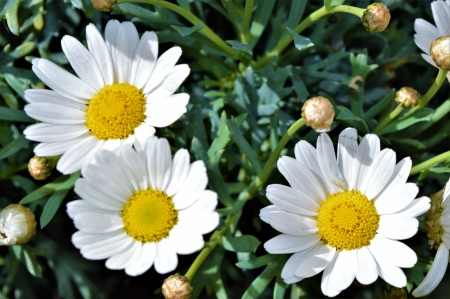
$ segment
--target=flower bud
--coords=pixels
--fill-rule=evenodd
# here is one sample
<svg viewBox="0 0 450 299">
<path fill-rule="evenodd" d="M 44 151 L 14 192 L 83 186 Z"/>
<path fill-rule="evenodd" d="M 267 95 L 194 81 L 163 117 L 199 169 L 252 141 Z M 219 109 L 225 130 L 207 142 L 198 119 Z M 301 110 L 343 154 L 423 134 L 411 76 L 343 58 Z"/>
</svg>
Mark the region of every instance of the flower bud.
<svg viewBox="0 0 450 299">
<path fill-rule="evenodd" d="M 420 97 L 421 97 L 419 93 L 414 89 L 410 87 L 402 87 L 396 94 L 395 100 L 398 104 L 404 108 L 408 108 L 417 106 L 419 103 Z"/>
<path fill-rule="evenodd" d="M 18 204 L 11 204 L 3 209 L 0 213 L 0 245 L 12 246 L 13 245 L 19 245 L 27 242 L 35 235 L 36 231 L 36 225 L 35 216 L 32 211 L 28 208 Z"/>
<path fill-rule="evenodd" d="M 306 124 L 312 128 L 317 132 L 327 132 L 329 131 L 335 115 L 335 112 L 333 106 L 329 100 L 321 96 L 317 96 L 306 101 L 302 108 L 302 116 L 305 120 Z"/>
<path fill-rule="evenodd" d="M 34 179 L 39 180 L 44 180 L 50 176 L 53 169 L 55 165 L 52 162 L 49 158 L 45 157 L 34 156 L 34 157 L 30 159 L 28 166 L 28 169 L 30 174 Z"/>
<path fill-rule="evenodd" d="M 113 6 L 115 6 L 117 1 L 118 0 L 90 0 L 91 3 L 93 7 L 97 10 L 101 12 L 108 12 L 112 10 Z"/>
<path fill-rule="evenodd" d="M 362 18 L 362 22 L 367 31 L 371 32 L 380 32 L 384 30 L 388 26 L 390 19 L 390 13 L 388 8 L 383 4 L 379 3 L 375 3 L 368 6 L 364 12 Z"/>
<path fill-rule="evenodd" d="M 163 284 L 162 289 L 163 294 L 166 299 L 189 299 L 193 292 L 193 288 L 188 278 L 184 276 L 178 275 L 180 274 L 172 275 L 165 279 Z"/>
<path fill-rule="evenodd" d="M 449 71 L 450 71 L 450 36 L 441 36 L 431 43 L 430 49 L 430 53 L 433 60 L 439 68 Z"/>
<path fill-rule="evenodd" d="M 445 188 L 430 196 L 431 204 L 430 208 L 426 214 L 425 221 L 425 225 L 427 233 L 427 237 L 429 238 L 428 244 L 437 250 L 442 242 L 442 238 L 444 233 L 444 230 L 442 226 L 440 218 L 444 209 L 442 204 L 444 193 Z"/>
</svg>

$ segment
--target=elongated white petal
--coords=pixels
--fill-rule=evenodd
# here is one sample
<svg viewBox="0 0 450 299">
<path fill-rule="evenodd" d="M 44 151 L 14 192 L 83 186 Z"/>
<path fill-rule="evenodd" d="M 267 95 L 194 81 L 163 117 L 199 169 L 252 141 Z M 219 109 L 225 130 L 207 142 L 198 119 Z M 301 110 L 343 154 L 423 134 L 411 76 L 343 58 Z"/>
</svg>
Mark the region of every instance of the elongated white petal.
<svg viewBox="0 0 450 299">
<path fill-rule="evenodd" d="M 146 271 L 153 265 L 155 259 L 156 251 L 156 244 L 151 242 L 141 244 L 140 248 L 137 249 L 138 253 L 134 259 L 131 262 L 125 269 L 126 274 L 131 276 L 135 276 L 143 274 Z"/>
<path fill-rule="evenodd" d="M 308 217 L 304 217 L 286 212 L 281 212 L 273 213 L 270 218 L 270 225 L 280 232 L 291 235 L 300 236 L 312 234 L 318 232 L 316 220 Z"/>
<path fill-rule="evenodd" d="M 375 254 L 384 256 L 387 261 L 399 267 L 406 268 L 410 268 L 414 266 L 417 262 L 417 256 L 415 252 L 407 246 L 401 242 L 394 240 L 389 239 L 384 237 L 380 235 L 376 235 L 374 239 L 371 242 L 369 246 L 370 251 Z"/>
<path fill-rule="evenodd" d="M 339 254 L 337 253 L 334 257 L 332 261 L 330 263 L 325 269 L 322 275 L 321 284 L 321 289 L 324 294 L 329 297 L 333 297 L 338 295 L 341 291 L 334 288 L 332 283 L 331 282 L 331 275 L 334 268 Z"/>
<path fill-rule="evenodd" d="M 178 262 L 178 258 L 176 254 L 174 246 L 171 241 L 167 237 L 159 242 L 156 246 L 157 247 L 156 254 L 155 262 L 154 264 L 156 272 L 160 274 L 165 274 L 174 270 L 175 270 L 176 266 Z"/>
<path fill-rule="evenodd" d="M 318 210 L 320 206 L 315 200 L 311 198 L 306 194 L 299 190 L 294 189 L 286 186 L 280 185 L 269 185 L 266 190 L 266 195 L 269 200 L 274 204 L 286 211 L 297 214 L 305 216 L 316 216 Z"/>
<path fill-rule="evenodd" d="M 190 72 L 190 68 L 185 64 L 174 66 L 165 79 L 156 87 L 150 93 L 146 94 L 147 102 L 149 103 L 153 103 L 161 101 L 165 99 L 174 93 L 182 83 L 186 79 Z"/>
<path fill-rule="evenodd" d="M 293 253 L 305 250 L 313 246 L 319 242 L 321 237 L 316 234 L 313 234 L 301 236 L 295 236 L 282 234 L 271 239 L 264 244 L 264 248 L 265 248 L 267 252 L 274 254 L 280 254 Z"/>
<path fill-rule="evenodd" d="M 356 153 L 356 159 L 353 160 L 352 165 L 352 171 L 353 175 L 349 184 L 349 190 L 358 190 L 368 170 L 372 164 L 376 156 L 380 151 L 380 141 L 377 135 L 370 134 L 366 134 L 363 138 L 360 144 Z"/>
<path fill-rule="evenodd" d="M 382 215 L 380 218 L 379 227 L 377 233 L 387 238 L 400 240 L 407 239 L 411 237 L 417 233 L 418 227 L 418 220 L 414 218 L 408 218 L 400 217 L 396 215 Z"/>
<path fill-rule="evenodd" d="M 324 178 L 324 181 L 327 186 L 329 193 L 336 193 L 340 192 L 345 189 L 345 184 L 337 164 L 336 158 L 333 145 L 331 139 L 326 133 L 322 133 L 318 138 L 317 145 L 318 160 L 320 168 Z"/>
<path fill-rule="evenodd" d="M 58 171 L 64 174 L 68 174 L 73 173 L 80 170 L 86 158 L 86 156 L 98 143 L 96 137 L 91 136 L 86 138 L 81 142 L 77 145 L 72 147 L 67 151 L 63 155 L 58 162 L 56 167 Z"/>
<path fill-rule="evenodd" d="M 403 209 L 409 205 L 414 199 L 419 192 L 419 188 L 413 183 L 408 183 L 396 188 L 390 188 L 385 192 L 379 196 L 379 197 L 375 202 L 375 206 L 379 214 L 392 214 L 397 212 Z"/>
<path fill-rule="evenodd" d="M 31 117 L 45 123 L 59 125 L 67 125 L 86 124 L 85 112 L 77 109 L 70 108 L 66 106 L 54 104 L 46 103 L 33 103 L 25 106 L 24 111 Z"/>
<path fill-rule="evenodd" d="M 187 111 L 186 107 L 189 101 L 189 95 L 185 93 L 180 93 L 178 94 L 174 94 L 168 97 L 161 101 L 154 103 L 148 103 L 146 107 L 147 109 L 145 113 L 148 117 L 145 121 L 148 124 L 155 127 L 165 127 L 170 125 L 180 118 Z"/>
<path fill-rule="evenodd" d="M 206 168 L 203 161 L 196 161 L 190 165 L 189 171 L 186 179 L 177 192 L 173 197 L 173 201 L 176 209 L 183 209 L 188 207 L 198 200 L 206 187 L 208 182 L 208 178 L 206 172 Z"/>
<path fill-rule="evenodd" d="M 340 291 L 344 290 L 349 287 L 355 278 L 356 273 L 357 261 L 356 250 L 344 250 L 342 251 L 336 252 L 337 257 L 334 265 L 331 271 L 331 277 L 329 283 L 332 289 Z"/>
<path fill-rule="evenodd" d="M 336 249 L 328 245 L 322 243 L 318 243 L 317 245 L 309 249 L 306 253 L 301 263 L 300 263 L 295 271 L 295 276 L 298 277 L 305 278 L 313 276 L 319 273 L 325 269 L 330 263 L 333 259 L 336 253 Z"/>
<path fill-rule="evenodd" d="M 358 147 L 357 140 L 358 135 L 356 130 L 352 128 L 347 128 L 340 133 L 338 142 L 337 153 L 337 161 L 338 167 L 342 176 L 344 180 L 345 188 L 348 189 L 350 184 L 348 182 L 352 181 L 353 173 L 351 167 L 349 167 L 355 158 Z"/>
<path fill-rule="evenodd" d="M 180 149 L 175 153 L 173 160 L 171 172 L 171 178 L 169 183 L 165 190 L 169 196 L 173 196 L 179 189 L 184 183 L 189 171 L 189 164 L 190 160 L 188 151 L 184 149 Z"/>
<path fill-rule="evenodd" d="M 438 29 L 441 36 L 446 36 L 450 34 L 450 24 L 448 20 L 450 19 L 450 6 L 445 3 L 442 1 L 433 1 L 431 4 L 432 14 L 433 12 L 433 17 Z"/>
<path fill-rule="evenodd" d="M 373 256 L 367 247 L 368 246 L 364 246 L 356 251 L 357 259 L 356 271 L 355 275 L 357 280 L 361 283 L 367 285 L 372 283 L 378 278 L 378 274 L 377 265 Z"/>
<path fill-rule="evenodd" d="M 83 135 L 90 130 L 84 125 L 57 125 L 42 123 L 28 127 L 24 132 L 28 139 L 43 142 L 55 142 L 69 140 L 76 138 Z"/>
<path fill-rule="evenodd" d="M 89 24 L 86 28 L 86 37 L 88 48 L 92 55 L 95 59 L 98 65 L 103 78 L 104 84 L 109 85 L 113 84 L 114 80 L 114 69 L 110 53 L 107 46 L 100 33 L 97 29 L 94 24 Z"/>
<path fill-rule="evenodd" d="M 114 231 L 123 228 L 123 221 L 121 217 L 113 215 L 102 214 L 90 212 L 80 214 L 75 217 L 74 222 L 76 228 L 87 233 L 106 233 Z"/>
<path fill-rule="evenodd" d="M 65 97 L 52 90 L 44 89 L 30 89 L 25 91 L 24 95 L 26 100 L 30 103 L 47 103 L 59 105 L 64 106 L 82 111 L 85 111 L 87 106 L 83 103 L 81 103 Z"/>
<path fill-rule="evenodd" d="M 144 87 L 143 92 L 147 93 L 151 91 L 163 81 L 174 66 L 178 60 L 181 55 L 182 51 L 180 47 L 172 47 L 161 55 L 157 61 L 156 65 L 150 78 L 147 83 Z"/>
<path fill-rule="evenodd" d="M 384 255 L 375 250 L 372 250 L 369 245 L 369 249 L 373 255 L 377 263 L 377 270 L 380 276 L 388 283 L 398 288 L 402 288 L 406 286 L 406 277 L 403 271 L 397 266 L 392 263 L 387 256 Z"/>
<path fill-rule="evenodd" d="M 131 73 L 130 84 L 135 85 L 138 89 L 142 89 L 148 81 L 151 75 L 156 64 L 158 53 L 158 40 L 157 35 L 153 32 L 145 32 L 142 36 L 138 45 L 134 58 Z"/>
<path fill-rule="evenodd" d="M 302 139 L 296 144 L 295 149 L 295 156 L 297 160 L 308 168 L 313 174 L 323 190 L 328 191 L 326 186 L 323 180 L 323 176 L 320 169 L 318 162 L 317 153 L 316 149 L 310 144 Z M 329 194 L 326 192 L 327 196 Z"/>
<path fill-rule="evenodd" d="M 430 208 L 430 200 L 429 198 L 424 196 L 416 199 L 411 202 L 410 204 L 400 211 L 395 214 L 399 217 L 412 217 L 414 218 L 419 216 L 423 214 L 429 210 Z"/>
<path fill-rule="evenodd" d="M 137 254 L 138 248 L 139 247 L 141 243 L 133 239 L 133 240 L 122 252 L 112 256 L 106 260 L 105 265 L 108 269 L 114 270 L 118 270 L 126 268 L 131 262 L 133 260 L 133 256 Z"/>
</svg>

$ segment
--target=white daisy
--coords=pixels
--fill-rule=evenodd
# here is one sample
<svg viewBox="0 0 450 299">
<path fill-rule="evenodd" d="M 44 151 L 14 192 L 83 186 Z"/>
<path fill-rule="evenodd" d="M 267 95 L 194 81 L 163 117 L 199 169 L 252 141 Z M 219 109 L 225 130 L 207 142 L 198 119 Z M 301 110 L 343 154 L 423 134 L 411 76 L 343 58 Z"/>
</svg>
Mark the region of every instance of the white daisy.
<svg viewBox="0 0 450 299">
<path fill-rule="evenodd" d="M 416 45 L 423 51 L 427 54 L 422 54 L 422 58 L 435 67 L 437 67 L 436 63 L 433 60 L 430 55 L 430 48 L 433 41 L 440 37 L 445 36 L 450 36 L 450 0 L 438 0 L 431 3 L 432 14 L 436 24 L 435 26 L 428 22 L 423 19 L 416 19 L 414 24 L 414 28 L 416 33 L 414 36 Z M 447 76 L 450 83 L 450 71 Z"/>
<path fill-rule="evenodd" d="M 51 156 L 62 155 L 56 169 L 65 174 L 76 172 L 93 157 L 96 152 L 103 148 L 113 149 L 123 144 L 132 144 L 137 141 L 142 143 L 148 136 L 154 135 L 155 131 L 154 127 L 165 127 L 173 123 L 185 113 L 189 95 L 185 93 L 173 94 L 191 71 L 187 65 L 175 65 L 182 52 L 179 47 L 172 47 L 158 58 L 158 40 L 155 32 L 145 32 L 140 39 L 134 25 L 130 22 L 120 22 L 112 20 L 107 23 L 105 31 L 105 41 L 92 23 L 86 27 L 86 37 L 89 51 L 75 37 L 65 36 L 61 42 L 63 50 L 78 77 L 73 75 L 47 59 L 34 59 L 32 70 L 52 90 L 34 89 L 25 91 L 25 97 L 30 104 L 25 106 L 26 114 L 42 123 L 28 127 L 24 132 L 28 139 L 41 142 L 34 150 L 36 156 Z"/>
<path fill-rule="evenodd" d="M 438 226 L 438 230 L 437 234 L 440 242 L 434 261 L 429 271 L 421 284 L 411 293 L 416 297 L 423 297 L 431 293 L 438 285 L 441 281 L 446 271 L 449 262 L 450 242 L 450 178 L 440 196 L 435 194 L 437 200 L 443 199 L 441 203 L 437 202 L 435 213 L 441 213 L 437 224 Z M 435 198 L 432 197 L 433 205 Z M 432 245 L 435 242 L 431 241 Z M 432 208 L 430 212 L 434 209 Z M 428 212 L 427 217 L 428 219 Z"/>
<path fill-rule="evenodd" d="M 418 221 L 415 217 L 427 211 L 430 206 L 430 198 L 424 197 L 414 200 L 418 192 L 417 186 L 412 183 L 406 183 L 411 167 L 411 161 L 408 157 L 396 164 L 396 153 L 390 149 L 380 150 L 380 142 L 378 136 L 371 134 L 366 135 L 358 146 L 356 129 L 349 128 L 340 133 L 336 158 L 332 142 L 326 132 L 320 135 L 317 142 L 317 150 L 307 142 L 301 140 L 295 147 L 295 159 L 285 156 L 278 160 L 278 168 L 291 186 L 271 185 L 267 186 L 267 197 L 274 205 L 261 209 L 260 218 L 282 233 L 264 244 L 265 249 L 270 253 L 277 254 L 294 253 L 285 264 L 281 276 L 286 283 L 295 283 L 305 278 L 313 276 L 324 270 L 321 287 L 324 294 L 328 296 L 335 296 L 348 287 L 355 278 L 362 284 L 371 284 L 380 276 L 393 286 L 402 287 L 406 286 L 406 278 L 400 267 L 406 268 L 411 267 L 416 263 L 417 257 L 413 250 L 397 240 L 408 239 L 418 231 Z"/>
<path fill-rule="evenodd" d="M 106 267 L 110 269 L 124 269 L 127 274 L 133 276 L 142 274 L 154 264 L 156 272 L 163 274 L 174 270 L 178 262 L 177 254 L 190 254 L 202 248 L 204 244 L 203 235 L 215 229 L 219 222 L 219 215 L 214 211 L 217 204 L 217 193 L 205 189 L 208 180 L 204 164 L 201 160 L 189 164 L 189 152 L 184 149 L 179 149 L 172 160 L 168 140 L 150 137 L 141 149 L 135 150 L 131 147 L 120 147 L 112 151 L 100 151 L 82 171 L 83 177 L 76 182 L 75 191 L 82 199 L 67 203 L 67 211 L 79 231 L 72 236 L 72 242 L 86 259 L 97 260 L 106 259 Z"/>
</svg>

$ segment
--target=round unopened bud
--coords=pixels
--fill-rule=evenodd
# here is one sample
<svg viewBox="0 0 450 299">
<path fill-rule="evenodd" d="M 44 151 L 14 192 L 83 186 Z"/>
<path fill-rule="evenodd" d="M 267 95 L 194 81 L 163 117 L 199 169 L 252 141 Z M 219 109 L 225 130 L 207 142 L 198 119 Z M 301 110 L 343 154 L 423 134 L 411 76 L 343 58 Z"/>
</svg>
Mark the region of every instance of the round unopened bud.
<svg viewBox="0 0 450 299">
<path fill-rule="evenodd" d="M 317 132 L 327 132 L 329 131 L 335 115 L 335 112 L 333 106 L 327 98 L 320 96 L 317 97 L 314 97 L 306 101 L 302 108 L 302 116 L 305 120 L 306 124 L 312 128 Z"/>
<path fill-rule="evenodd" d="M 426 214 L 425 221 L 425 225 L 427 233 L 428 241 L 429 245 L 438 250 L 439 246 L 443 241 L 442 240 L 444 234 L 444 230 L 441 223 L 441 216 L 444 209 L 442 204 L 444 193 L 445 188 L 430 196 L 431 203 L 430 201 L 431 206 Z"/>
<path fill-rule="evenodd" d="M 162 289 L 163 294 L 166 299 L 189 299 L 193 292 L 193 288 L 188 278 L 184 276 L 178 275 L 180 274 L 172 275 L 165 279 L 163 284 Z"/>
<path fill-rule="evenodd" d="M 396 94 L 395 100 L 398 104 L 404 108 L 408 108 L 417 106 L 419 103 L 421 95 L 414 89 L 410 87 L 402 87 Z"/>
<path fill-rule="evenodd" d="M 115 6 L 117 1 L 118 0 L 90 0 L 91 3 L 94 8 L 99 11 L 104 12 L 108 12 L 112 10 L 113 6 Z"/>
<path fill-rule="evenodd" d="M 3 209 L 0 213 L 0 245 L 12 246 L 13 245 L 19 245 L 27 242 L 35 235 L 36 231 L 36 225 L 35 216 L 30 209 L 19 204 L 11 204 Z"/>
<path fill-rule="evenodd" d="M 364 12 L 362 18 L 362 22 L 367 31 L 371 32 L 380 32 L 384 30 L 388 25 L 391 17 L 389 10 L 386 5 L 379 3 L 375 3 L 368 6 Z"/>
<path fill-rule="evenodd" d="M 28 169 L 30 174 L 34 179 L 39 180 L 44 180 L 50 176 L 54 167 L 54 163 L 49 159 L 50 158 L 44 157 L 35 156 L 29 160 Z"/>
<path fill-rule="evenodd" d="M 433 60 L 439 68 L 449 71 L 450 71 L 450 36 L 441 36 L 431 43 L 430 49 L 430 53 Z"/>
<path fill-rule="evenodd" d="M 407 293 L 405 289 L 403 288 L 397 288 L 393 286 L 390 285 L 389 284 L 384 292 L 384 298 L 387 299 L 407 299 Z"/>
</svg>

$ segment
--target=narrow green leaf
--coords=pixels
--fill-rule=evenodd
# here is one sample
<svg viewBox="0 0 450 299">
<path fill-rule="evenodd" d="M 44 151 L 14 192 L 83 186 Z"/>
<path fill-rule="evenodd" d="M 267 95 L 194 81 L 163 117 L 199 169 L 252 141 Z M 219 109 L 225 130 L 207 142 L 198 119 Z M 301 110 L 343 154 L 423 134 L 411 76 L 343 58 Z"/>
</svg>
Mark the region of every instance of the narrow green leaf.
<svg viewBox="0 0 450 299">
<path fill-rule="evenodd" d="M 67 180 L 60 184 L 58 189 L 53 194 L 49 199 L 44 207 L 43 211 L 40 218 L 40 223 L 41 229 L 43 228 L 51 221 L 68 192 L 70 191 L 73 186 L 75 182 L 80 176 L 80 171 L 72 174 L 67 178 Z"/>
<path fill-rule="evenodd" d="M 240 130 L 235 118 L 233 117 L 229 120 L 227 120 L 227 125 L 230 132 L 230 137 L 238 146 L 246 156 L 247 156 L 255 171 L 255 173 L 260 173 L 262 169 L 260 163 L 257 159 L 256 154 L 254 150 L 243 136 Z"/>
<path fill-rule="evenodd" d="M 183 37 L 187 36 L 191 34 L 196 31 L 200 30 L 205 27 L 204 26 L 203 24 L 197 24 L 191 27 L 181 27 L 173 25 L 170 26 L 173 28 Z"/>
<path fill-rule="evenodd" d="M 366 113 L 364 113 L 363 117 L 366 121 L 373 118 L 377 115 L 391 103 L 392 103 L 396 91 L 397 90 L 393 89 L 387 94 L 379 101 L 376 104 L 369 108 Z"/>
<path fill-rule="evenodd" d="M 390 123 L 381 131 L 379 135 L 395 132 L 402 130 L 416 123 L 426 121 L 430 121 L 430 120 L 434 113 L 433 109 L 426 107 L 418 110 L 411 115 L 407 116 L 403 115 L 394 120 Z"/>
<path fill-rule="evenodd" d="M 3 98 L 5 101 L 8 107 L 14 109 L 18 109 L 19 105 L 16 95 L 15 96 L 9 87 L 5 82 L 1 81 L 0 82 L 0 94 Z"/>
<path fill-rule="evenodd" d="M 4 107 L 0 107 L 0 120 L 15 121 L 20 122 L 31 123 L 35 123 L 36 121 L 28 116 L 23 110 L 12 109 Z"/>
<path fill-rule="evenodd" d="M 61 176 L 55 180 L 54 181 L 43 186 L 31 193 L 24 197 L 19 203 L 20 204 L 24 205 L 43 198 L 47 196 L 57 191 L 55 190 L 61 189 L 63 184 L 65 183 L 68 178 L 68 176 Z"/>
<path fill-rule="evenodd" d="M 12 33 L 18 36 L 19 34 L 19 27 L 18 16 L 17 16 L 20 3 L 24 0 L 0 0 L 0 20 L 2 20 L 6 17 L 7 24 Z"/>
<path fill-rule="evenodd" d="M 293 86 L 292 86 L 297 96 L 302 102 L 306 101 L 308 97 L 310 94 L 307 89 L 305 84 L 303 80 L 299 74 L 293 72 L 291 75 Z"/>
<path fill-rule="evenodd" d="M 421 141 L 415 139 L 403 138 L 394 138 L 390 141 L 394 144 L 401 144 L 410 146 L 415 147 L 422 150 L 427 148 L 426 147 Z"/>
<path fill-rule="evenodd" d="M 281 270 L 282 264 L 283 259 L 276 255 L 272 255 L 272 261 L 268 265 L 262 272 L 251 284 L 247 289 L 243 295 L 241 299 L 248 299 L 259 298 L 268 285 L 273 279 L 277 273 Z"/>
<path fill-rule="evenodd" d="M 41 277 L 42 275 L 42 268 L 38 262 L 33 252 L 29 252 L 32 248 L 28 246 L 24 248 L 23 252 L 24 262 L 29 273 L 35 277 Z"/>
<path fill-rule="evenodd" d="M 20 95 L 20 97 L 24 99 L 24 94 L 25 90 L 29 89 L 29 84 L 25 83 L 21 81 L 15 76 L 12 74 L 4 74 L 5 78 L 5 80 L 12 89 Z"/>
<path fill-rule="evenodd" d="M 274 288 L 273 297 L 275 299 L 281 299 L 285 298 L 285 293 L 289 285 L 286 284 L 281 277 L 281 275 L 277 275 L 275 284 Z"/>
<path fill-rule="evenodd" d="M 225 249 L 230 251 L 237 252 L 253 252 L 253 254 L 261 243 L 256 237 L 249 235 L 244 235 L 239 237 L 223 236 L 221 239 L 222 244 Z"/>
<path fill-rule="evenodd" d="M 181 7 L 187 10 L 189 10 L 189 1 L 187 0 L 177 0 L 177 2 L 179 5 Z"/>
<path fill-rule="evenodd" d="M 0 149 L 0 160 L 1 160 L 10 156 L 16 153 L 26 146 L 30 141 L 31 140 L 26 139 L 24 135 L 20 135 L 16 138 L 12 142 L 2 149 Z"/>
<path fill-rule="evenodd" d="M 335 107 L 336 111 L 336 120 L 340 120 L 348 122 L 352 125 L 356 127 L 358 131 L 361 131 L 365 133 L 365 134 L 369 133 L 369 129 L 366 122 L 361 118 L 356 115 L 350 110 L 347 108 L 339 105 Z"/>
<path fill-rule="evenodd" d="M 310 47 L 314 46 L 314 45 L 309 38 L 305 37 L 302 36 L 296 33 L 295 31 L 288 27 L 286 27 L 286 28 L 288 32 L 292 37 L 294 41 L 295 47 L 299 50 L 303 50 Z"/>
<path fill-rule="evenodd" d="M 227 40 L 226 42 L 231 45 L 232 48 L 236 50 L 244 52 L 249 54 L 252 55 L 252 49 L 251 45 L 245 44 L 236 40 Z"/>
<path fill-rule="evenodd" d="M 209 145 L 205 128 L 203 122 L 203 118 L 204 118 L 202 109 L 199 105 L 195 105 L 189 112 L 188 114 L 189 124 L 190 124 L 189 128 L 191 132 L 191 134 L 197 138 L 202 143 L 203 147 L 207 148 Z"/>
<path fill-rule="evenodd" d="M 210 147 L 207 153 L 209 158 L 210 158 L 212 164 L 217 164 L 220 158 L 221 154 L 221 152 L 229 142 L 230 141 L 229 134 L 230 133 L 226 124 L 226 115 L 225 111 L 223 111 L 220 118 L 220 122 L 216 137 L 214 139 L 212 142 Z"/>
<path fill-rule="evenodd" d="M 236 263 L 236 266 L 243 270 L 254 269 L 259 268 L 266 265 L 272 260 L 273 256 L 274 255 L 268 254 L 261 256 L 254 259 L 243 261 Z"/>
<path fill-rule="evenodd" d="M 429 169 L 430 172 L 439 173 L 450 173 L 450 167 L 434 167 Z"/>
<path fill-rule="evenodd" d="M 250 30 L 250 43 L 253 47 L 255 45 L 261 36 L 264 31 L 271 16 L 276 0 L 255 0 L 254 5 L 258 8 L 255 12 L 252 22 Z"/>
<path fill-rule="evenodd" d="M 361 53 L 356 56 L 352 53 L 350 55 L 350 60 L 352 68 L 352 77 L 359 75 L 363 77 L 363 79 L 365 79 L 368 73 L 377 68 L 378 68 L 378 65 L 374 64 L 373 65 L 369 65 L 367 64 L 368 56 L 367 54 Z"/>
<path fill-rule="evenodd" d="M 35 43 L 33 42 L 25 42 L 17 47 L 13 50 L 6 53 L 4 53 L 4 52 L 0 54 L 0 65 L 4 65 L 17 59 L 23 57 L 27 55 L 33 51 L 35 47 Z"/>
</svg>

